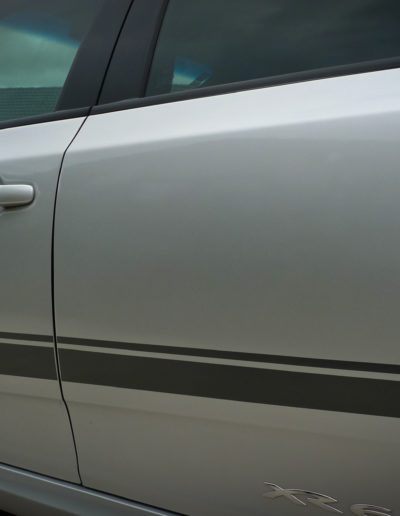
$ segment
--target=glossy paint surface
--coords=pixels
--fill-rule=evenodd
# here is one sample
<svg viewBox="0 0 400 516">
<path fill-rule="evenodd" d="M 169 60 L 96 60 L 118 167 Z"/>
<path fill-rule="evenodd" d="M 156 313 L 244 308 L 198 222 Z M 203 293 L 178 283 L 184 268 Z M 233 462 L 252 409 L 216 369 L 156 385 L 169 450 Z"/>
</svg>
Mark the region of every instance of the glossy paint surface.
<svg viewBox="0 0 400 516">
<path fill-rule="evenodd" d="M 113 113 L 90 118 L 68 154 L 62 179 L 57 232 L 58 273 L 64 263 L 69 268 L 57 278 L 58 309 L 63 311 L 58 333 L 62 335 L 149 343 L 232 349 L 314 357 L 400 363 L 400 349 L 397 343 L 397 320 L 400 291 L 396 288 L 400 254 L 398 238 L 398 145 L 400 97 L 396 96 L 400 71 L 390 71 L 279 87 Z"/>
<path fill-rule="evenodd" d="M 117 350 L 113 342 L 275 355 L 312 359 L 358 362 L 399 366 L 398 323 L 400 292 L 399 194 L 400 71 L 394 70 L 269 88 L 124 111 L 90 117 L 67 154 L 62 176 L 56 220 L 55 261 L 56 325 L 60 343 L 61 368 L 76 435 L 83 481 L 88 486 L 193 516 L 299 514 L 297 505 L 264 498 L 264 482 L 324 493 L 338 500 L 338 509 L 347 514 L 354 503 L 366 503 L 400 510 L 396 482 L 400 474 L 400 427 L 398 418 L 301 407 L 254 403 L 95 385 L 84 379 L 96 365 L 97 354 L 155 358 L 154 352 Z M 325 369 L 324 376 L 387 380 L 398 393 L 400 375 L 392 373 L 342 370 L 339 366 Z M 236 362 L 237 366 L 304 372 L 312 376 L 322 372 L 316 367 L 255 365 L 250 359 Z M 71 381 L 66 350 L 82 352 L 81 381 Z M 188 358 L 183 350 L 177 361 L 230 365 L 228 358 Z M 89 339 L 93 342 L 80 345 L 63 344 L 63 338 Z M 385 393 L 373 389 L 365 394 L 366 405 Z M 95 341 L 109 341 L 108 346 L 95 346 Z M 340 396 L 352 398 L 351 389 Z"/>
</svg>

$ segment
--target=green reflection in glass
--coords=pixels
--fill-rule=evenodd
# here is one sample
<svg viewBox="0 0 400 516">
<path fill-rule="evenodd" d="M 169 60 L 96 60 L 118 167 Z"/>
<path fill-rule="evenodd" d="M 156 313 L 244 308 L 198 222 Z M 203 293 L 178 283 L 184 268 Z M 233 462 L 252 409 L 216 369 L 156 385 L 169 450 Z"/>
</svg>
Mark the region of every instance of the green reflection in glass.
<svg viewBox="0 0 400 516">
<path fill-rule="evenodd" d="M 79 46 L 79 42 L 68 39 L 57 39 L 46 33 L 42 34 L 37 32 L 14 28 L 4 24 L 0 24 L 0 46 L 2 50 L 0 54 L 0 88 L 16 88 L 59 87 L 63 86 Z"/>
</svg>

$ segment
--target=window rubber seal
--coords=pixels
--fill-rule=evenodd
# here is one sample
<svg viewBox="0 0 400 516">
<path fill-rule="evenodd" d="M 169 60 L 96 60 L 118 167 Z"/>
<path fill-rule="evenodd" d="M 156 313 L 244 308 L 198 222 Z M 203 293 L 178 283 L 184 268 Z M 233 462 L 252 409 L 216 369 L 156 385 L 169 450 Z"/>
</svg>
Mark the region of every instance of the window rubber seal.
<svg viewBox="0 0 400 516">
<path fill-rule="evenodd" d="M 146 97 L 140 96 L 120 100 L 95 106 L 92 110 L 91 114 L 95 115 L 144 107 L 208 97 L 285 85 L 332 78 L 387 70 L 400 68 L 400 56 L 391 58 L 382 59 L 304 71 L 269 77 L 199 88 L 197 89 Z"/>
</svg>

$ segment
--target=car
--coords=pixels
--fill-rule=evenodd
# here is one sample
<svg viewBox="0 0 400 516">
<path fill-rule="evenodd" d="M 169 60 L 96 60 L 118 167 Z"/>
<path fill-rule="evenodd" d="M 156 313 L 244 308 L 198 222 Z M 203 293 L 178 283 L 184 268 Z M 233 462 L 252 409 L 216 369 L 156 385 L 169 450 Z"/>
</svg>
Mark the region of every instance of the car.
<svg viewBox="0 0 400 516">
<path fill-rule="evenodd" d="M 1 0 L 0 13 L 0 510 L 19 516 L 76 515 L 296 516 L 301 514 L 392 515 L 400 514 L 400 348 L 399 344 L 400 270 L 400 4 L 393 0 L 201 0 Z"/>
</svg>

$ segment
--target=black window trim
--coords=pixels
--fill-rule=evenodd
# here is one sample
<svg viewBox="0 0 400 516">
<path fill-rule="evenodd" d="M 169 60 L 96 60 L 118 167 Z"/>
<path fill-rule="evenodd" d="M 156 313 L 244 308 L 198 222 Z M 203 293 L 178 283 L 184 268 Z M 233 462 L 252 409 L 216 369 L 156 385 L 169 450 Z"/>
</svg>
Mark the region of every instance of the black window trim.
<svg viewBox="0 0 400 516">
<path fill-rule="evenodd" d="M 135 0 L 128 15 L 114 52 L 100 96 L 98 104 L 110 104 L 125 98 L 139 98 L 144 97 L 158 38 L 168 5 L 169 0 Z"/>
<path fill-rule="evenodd" d="M 68 119 L 84 117 L 88 116 L 90 113 L 90 106 L 85 108 L 81 108 L 62 110 L 44 114 L 21 118 L 8 120 L 0 123 L 0 130 L 4 129 L 20 127 L 20 126 L 35 125 L 43 123 Z"/>
<path fill-rule="evenodd" d="M 277 86 L 338 77 L 400 68 L 400 57 L 381 59 L 290 73 L 282 75 L 236 82 L 206 87 L 174 93 L 144 97 L 150 70 L 163 20 L 167 9 L 169 0 L 135 0 L 134 5 L 129 14 L 108 71 L 98 105 L 94 106 L 90 114 L 95 115 L 143 107 L 207 97 Z M 141 49 L 138 51 L 132 51 L 132 49 Z M 129 99 L 126 92 L 130 92 Z"/>
<path fill-rule="evenodd" d="M 117 42 L 132 4 L 134 0 L 107 0 L 96 18 L 87 36 L 78 51 L 68 75 L 55 111 L 39 115 L 3 121 L 0 122 L 0 130 L 4 129 L 88 116 L 92 107 L 97 104 L 102 86 Z"/>
</svg>

